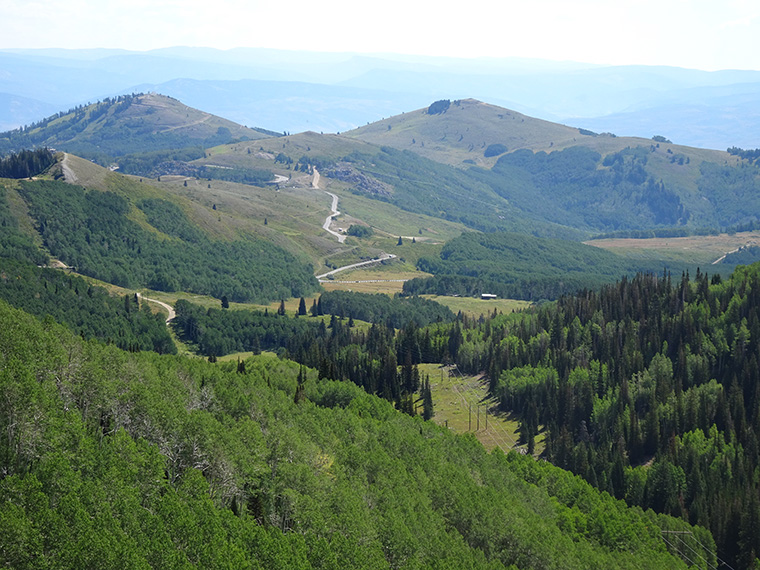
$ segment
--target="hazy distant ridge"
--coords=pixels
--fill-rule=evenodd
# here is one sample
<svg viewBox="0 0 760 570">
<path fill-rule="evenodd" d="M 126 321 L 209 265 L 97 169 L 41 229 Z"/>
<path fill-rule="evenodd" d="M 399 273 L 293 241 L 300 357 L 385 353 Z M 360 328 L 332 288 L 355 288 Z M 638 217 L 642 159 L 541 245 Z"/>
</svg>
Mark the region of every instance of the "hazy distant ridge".
<svg viewBox="0 0 760 570">
<path fill-rule="evenodd" d="M 464 59 L 403 56 L 312 53 L 257 49 L 216 50 L 207 48 L 170 48 L 145 52 L 114 50 L 0 50 L 0 94 L 19 104 L 0 105 L 0 129 L 35 122 L 50 113 L 45 104 L 61 109 L 111 96 L 148 88 L 183 99 L 186 103 L 244 124 L 260 126 L 277 131 L 299 132 L 305 130 L 340 132 L 443 98 L 478 98 L 537 117 L 620 135 L 651 136 L 659 133 L 681 144 L 721 149 L 731 146 L 760 147 L 758 108 L 760 97 L 760 72 L 731 70 L 711 72 L 668 67 L 626 66 L 609 67 L 568 62 L 515 59 Z"/>
</svg>

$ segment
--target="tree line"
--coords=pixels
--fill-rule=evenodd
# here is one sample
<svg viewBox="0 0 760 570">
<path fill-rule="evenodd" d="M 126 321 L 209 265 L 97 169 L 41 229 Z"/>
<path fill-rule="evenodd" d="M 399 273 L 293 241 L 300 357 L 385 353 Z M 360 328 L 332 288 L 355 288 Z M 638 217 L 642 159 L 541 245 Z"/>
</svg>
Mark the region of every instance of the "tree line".
<svg viewBox="0 0 760 570">
<path fill-rule="evenodd" d="M 53 153 L 47 147 L 35 150 L 23 150 L 17 153 L 12 153 L 4 158 L 0 158 L 0 178 L 11 178 L 15 179 L 28 178 L 38 175 L 54 164 L 55 160 Z"/>
</svg>

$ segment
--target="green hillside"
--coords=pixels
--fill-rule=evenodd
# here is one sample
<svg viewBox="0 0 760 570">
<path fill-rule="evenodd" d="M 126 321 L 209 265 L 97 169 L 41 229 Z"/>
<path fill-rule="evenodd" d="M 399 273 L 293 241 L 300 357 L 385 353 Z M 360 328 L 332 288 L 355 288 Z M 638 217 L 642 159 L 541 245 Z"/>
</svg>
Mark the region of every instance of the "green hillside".
<svg viewBox="0 0 760 570">
<path fill-rule="evenodd" d="M 627 259 L 611 252 L 571 241 L 543 238 L 508 232 L 479 234 L 467 233 L 446 243 L 438 257 L 421 257 L 417 263 L 418 269 L 436 276 L 431 278 L 418 278 L 404 283 L 404 292 L 411 294 L 425 294 L 478 296 L 483 293 L 495 294 L 501 297 L 537 301 L 543 299 L 551 299 L 583 289 L 594 289 L 606 283 L 614 282 L 624 275 L 633 275 L 639 271 L 662 272 L 664 268 L 678 274 L 690 266 L 682 263 L 637 260 Z"/>
<path fill-rule="evenodd" d="M 620 151 L 629 147 L 648 146 L 654 142 L 649 139 L 618 136 L 612 133 L 597 133 L 530 117 L 512 110 L 472 99 L 452 101 L 447 106 L 445 101 L 376 122 L 345 133 L 349 137 L 379 146 L 389 146 L 402 150 L 409 150 L 438 162 L 459 166 L 471 164 L 487 168 L 492 167 L 501 154 L 522 149 L 549 152 L 579 146 L 591 149 L 603 155 Z M 660 148 L 697 159 L 723 162 L 728 153 L 681 146 L 660 141 Z M 486 156 L 486 151 L 490 145 L 504 145 L 504 149 L 491 156 Z"/>
<path fill-rule="evenodd" d="M 501 197 L 492 206 L 503 209 L 507 203 L 512 211 L 537 222 L 563 225 L 583 231 L 594 232 L 636 228 L 678 227 L 718 229 L 752 222 L 760 213 L 757 188 L 760 183 L 760 167 L 741 152 L 730 153 L 674 145 L 661 137 L 651 140 L 592 133 L 526 117 L 508 110 L 473 100 L 463 100 L 450 103 L 440 101 L 428 108 L 386 119 L 345 134 L 355 139 L 415 154 L 437 162 L 457 166 L 475 183 L 485 184 Z M 424 196 L 424 189 L 419 184 L 413 191 L 418 196 Z"/>
<path fill-rule="evenodd" d="M 294 182 L 304 165 L 317 167 L 322 175 L 360 195 L 393 204 L 408 211 L 456 221 L 481 231 L 506 230 L 546 236 L 571 237 L 631 229 L 680 228 L 695 231 L 707 228 L 713 230 L 745 224 L 756 219 L 760 211 L 756 189 L 760 182 L 759 167 L 741 154 L 691 148 L 673 144 L 661 138 L 643 139 L 593 133 L 539 120 L 473 100 L 461 100 L 392 117 L 339 136 L 308 133 L 260 142 L 258 153 L 242 145 L 228 145 L 195 162 L 231 167 L 265 167 L 265 154 L 271 155 L 269 165 L 287 167 Z"/>
<path fill-rule="evenodd" d="M 0 301 L 0 456 L 4 470 L 0 485 L 0 565 L 15 568 L 363 568 L 653 568 L 688 568 L 663 539 L 662 530 L 690 533 L 686 543 L 700 551 L 699 569 L 716 563 L 710 534 L 676 519 L 629 507 L 559 469 L 517 454 L 487 453 L 473 437 L 457 437 L 443 428 L 396 412 L 391 406 L 351 385 L 323 380 L 289 362 L 264 356 L 246 360 L 244 367 L 148 353 L 130 354 L 113 347 L 84 341 L 51 323 L 45 326 Z"/>
<path fill-rule="evenodd" d="M 50 119 L 23 131 L 6 134 L 29 144 L 69 145 L 90 158 L 95 151 L 107 154 L 95 157 L 103 164 L 115 162 L 123 172 L 156 178 L 162 175 L 181 176 L 183 181 L 209 179 L 260 187 L 311 189 L 317 168 L 323 189 L 346 190 L 381 203 L 368 210 L 383 210 L 387 202 L 408 212 L 455 222 L 480 231 L 510 231 L 574 239 L 613 231 L 656 228 L 719 229 L 753 222 L 760 212 L 758 166 L 741 152 L 730 153 L 690 148 L 672 144 L 661 137 L 649 140 L 594 133 L 531 118 L 474 100 L 439 101 L 427 108 L 399 115 L 341 135 L 308 132 L 284 137 L 270 137 L 187 107 L 172 99 L 152 94 L 111 100 Z"/>
<path fill-rule="evenodd" d="M 21 129 L 0 133 L 0 153 L 45 146 L 91 158 L 107 165 L 116 157 L 134 153 L 191 147 L 205 148 L 234 140 L 253 140 L 272 136 L 269 132 L 246 128 L 235 123 L 186 106 L 175 99 L 154 93 L 122 96 L 63 112 Z"/>
<path fill-rule="evenodd" d="M 179 290 L 227 297 L 232 300 L 252 300 L 261 301 L 308 294 L 319 287 L 310 267 L 281 248 L 267 241 L 250 236 L 234 236 L 230 239 L 221 239 L 208 233 L 190 220 L 179 205 L 165 198 L 133 193 L 91 190 L 57 180 L 21 181 L 16 190 L 26 205 L 47 251 L 79 272 L 124 287 L 135 288 L 144 287 L 165 291 Z"/>
<path fill-rule="evenodd" d="M 52 319 L 65 325 L 84 339 L 95 338 L 123 349 L 133 351 L 146 350 L 174 354 L 178 352 L 166 326 L 164 314 L 153 314 L 149 303 L 143 302 L 135 295 L 119 297 L 110 296 L 104 288 L 93 285 L 82 278 L 65 272 L 48 268 L 40 268 L 28 263 L 0 257 L 0 299 L 41 319 Z"/>
</svg>

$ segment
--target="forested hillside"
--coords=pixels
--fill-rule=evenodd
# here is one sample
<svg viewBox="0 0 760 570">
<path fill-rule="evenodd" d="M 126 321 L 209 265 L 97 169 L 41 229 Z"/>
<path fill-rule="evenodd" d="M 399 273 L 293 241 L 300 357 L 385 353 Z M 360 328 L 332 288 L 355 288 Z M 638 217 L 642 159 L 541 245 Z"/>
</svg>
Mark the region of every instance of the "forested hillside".
<svg viewBox="0 0 760 570">
<path fill-rule="evenodd" d="M 196 352 L 213 360 L 229 353 L 250 351 L 257 355 L 261 350 L 270 350 L 318 370 L 318 377 L 349 381 L 393 403 L 398 409 L 415 416 L 415 399 L 423 400 L 429 416 L 433 413 L 430 388 L 420 374 L 416 365 L 421 362 L 441 362 L 445 356 L 445 346 L 441 339 L 442 330 L 429 330 L 421 343 L 417 339 L 420 324 L 451 322 L 454 315 L 446 307 L 422 298 L 405 298 L 345 292 L 324 293 L 314 303 L 307 318 L 289 318 L 282 309 L 271 313 L 264 311 L 206 309 L 180 299 L 175 305 L 177 316 L 172 324 L 179 337 L 195 348 Z M 354 316 L 372 323 L 370 327 L 355 328 Z M 395 327 L 404 327 L 403 332 L 396 336 Z M 331 315 L 328 325 L 321 315 Z"/>
<path fill-rule="evenodd" d="M 315 373 L 272 357 L 249 358 L 244 367 L 149 353 L 132 354 L 93 341 L 87 342 L 55 324 L 44 325 L 0 301 L 0 545 L 0 565 L 15 568 L 477 568 L 686 568 L 688 564 L 666 545 L 662 531 L 677 531 L 685 544 L 701 554 L 695 565 L 704 569 L 716 565 L 710 534 L 675 518 L 627 506 L 562 470 L 517 454 L 488 453 L 474 440 L 393 411 L 391 406 L 349 384 L 315 379 Z"/>
<path fill-rule="evenodd" d="M 0 184 L 0 258 L 10 258 L 18 260 L 30 261 L 36 264 L 42 264 L 48 261 L 47 255 L 41 251 L 33 241 L 30 236 L 21 231 L 19 227 L 19 220 L 12 210 L 7 195 L 7 188 Z"/>
<path fill-rule="evenodd" d="M 0 298 L 8 303 L 42 319 L 47 318 L 63 324 L 86 339 L 95 338 L 123 349 L 132 351 L 151 350 L 160 353 L 177 353 L 176 347 L 165 325 L 165 317 L 161 314 L 154 314 L 147 302 L 142 302 L 133 294 L 112 298 L 104 288 L 89 284 L 81 277 L 66 274 L 58 270 L 42 268 L 6 258 L 0 258 Z"/>
<path fill-rule="evenodd" d="M 346 136 L 311 133 L 243 145 L 209 146 L 232 141 L 233 130 L 172 102 L 137 95 L 75 110 L 14 134 L 34 145 L 64 133 L 102 163 L 121 152 L 126 170 L 156 174 L 158 166 L 177 175 L 151 185 L 72 158 L 38 177 L 50 154 L 40 150 L 3 160 L 0 167 L 22 178 L 0 185 L 0 297 L 38 318 L 0 306 L 0 567 L 473 568 L 714 568 L 725 561 L 738 570 L 759 564 L 760 536 L 760 266 L 742 267 L 726 279 L 655 261 L 632 261 L 574 241 L 602 231 L 710 232 L 757 223 L 760 168 L 752 153 L 689 150 L 660 139 L 636 145 L 548 123 L 521 149 L 501 140 L 482 140 L 477 160 L 451 161 L 456 152 L 476 152 L 463 132 L 436 132 L 460 107 L 442 100 L 412 118 L 394 118 L 378 136 L 422 148 L 414 129 L 441 135 L 425 150 L 374 146 Z M 433 394 L 419 363 L 452 365 L 483 380 L 505 415 L 519 422 L 521 454 L 486 453 L 476 441 L 421 420 L 433 416 Z M 332 268 L 379 255 L 380 249 L 397 252 L 393 264 L 366 271 L 426 271 L 434 277 L 406 282 L 402 297 L 332 291 L 287 316 L 284 299 L 308 296 L 321 288 L 305 258 Z M 167 328 L 134 294 L 113 298 L 79 278 L 23 264 L 45 264 L 48 253 L 81 273 L 122 287 L 210 295 L 223 301 L 220 309 L 178 299 L 173 331 L 198 358 L 176 357 Z M 501 315 L 487 308 L 478 320 L 452 312 L 417 293 L 476 295 L 484 292 L 542 302 L 524 313 Z M 341 221 L 372 226 L 372 235 L 339 244 L 322 229 L 329 199 L 344 203 Z M 498 127 L 528 141 L 521 116 L 501 113 Z M 281 310 L 232 310 L 228 303 L 281 301 Z M 441 244 L 440 220 L 451 220 L 446 239 L 466 226 L 475 230 Z M 726 263 L 751 260 L 755 250 L 747 247 L 725 257 Z M 216 357 L 250 351 L 255 357 L 225 364 Z M 152 123 L 169 106 L 177 123 Z M 277 180 L 266 189 L 249 186 Z"/>
<path fill-rule="evenodd" d="M 751 568 L 760 551 L 760 488 L 756 474 L 760 464 L 760 352 L 760 265 L 738 268 L 729 280 L 698 272 L 695 278 L 643 275 L 592 291 L 564 297 L 554 304 L 517 315 L 499 316 L 480 325 L 472 323 L 452 332 L 458 342 L 448 344 L 461 369 L 472 371 L 488 370 L 492 392 L 506 409 L 520 417 L 522 441 L 533 451 L 536 433 L 545 430 L 545 456 L 555 464 L 579 474 L 595 486 L 634 505 L 655 509 L 710 528 L 717 542 L 719 556 L 736 568 Z"/>
<path fill-rule="evenodd" d="M 227 297 L 231 300 L 269 300 L 306 294 L 318 289 L 310 267 L 300 262 L 289 253 L 267 241 L 248 237 L 232 241 L 212 240 L 201 229 L 190 223 L 180 208 L 173 202 L 161 199 L 146 199 L 133 203 L 115 192 L 88 191 L 81 187 L 54 181 L 23 181 L 19 192 L 28 205 L 44 244 L 48 251 L 81 273 L 124 287 L 145 287 L 165 291 L 179 290 Z"/>
<path fill-rule="evenodd" d="M 408 294 L 425 294 L 478 296 L 483 293 L 496 294 L 502 297 L 535 301 L 551 299 L 583 289 L 597 288 L 604 284 L 616 281 L 623 275 L 632 275 L 639 271 L 657 271 L 663 268 L 662 262 L 631 260 L 601 249 L 571 241 L 543 238 L 509 232 L 491 233 L 466 233 L 446 243 L 437 258 L 424 256 L 418 260 L 417 267 L 422 271 L 432 273 L 434 277 L 413 279 L 404 283 L 404 292 Z M 681 271 L 686 265 L 671 265 L 670 269 Z"/>
</svg>

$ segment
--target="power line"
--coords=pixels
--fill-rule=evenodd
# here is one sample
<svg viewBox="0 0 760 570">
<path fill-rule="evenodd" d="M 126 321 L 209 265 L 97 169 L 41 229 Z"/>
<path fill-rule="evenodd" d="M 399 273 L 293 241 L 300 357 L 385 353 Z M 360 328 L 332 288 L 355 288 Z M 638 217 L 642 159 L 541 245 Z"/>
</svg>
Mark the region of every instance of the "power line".
<svg viewBox="0 0 760 570">
<path fill-rule="evenodd" d="M 484 432 L 502 451 L 506 453 L 511 449 L 519 447 L 515 441 L 504 427 L 497 422 L 492 422 L 491 428 Z M 471 409 L 473 403 L 468 396 L 474 390 L 466 390 L 464 394 L 456 386 L 452 385 L 452 388 L 463 401 L 466 406 Z M 465 376 L 454 366 L 448 370 L 451 379 L 453 369 L 462 381 L 465 381 Z M 476 395 L 474 404 L 479 409 L 480 398 Z M 510 442 L 505 441 L 506 438 Z"/>
<path fill-rule="evenodd" d="M 692 532 L 688 531 L 683 533 L 685 534 L 687 533 L 692 535 L 693 540 L 703 548 L 705 552 L 710 552 L 710 549 L 700 542 L 696 536 Z M 721 565 L 725 566 L 731 570 L 735 570 L 727 562 L 723 560 L 718 556 L 716 551 L 715 555 L 717 560 Z"/>
<path fill-rule="evenodd" d="M 712 552 L 712 550 L 699 541 L 692 531 L 676 531 L 660 530 L 664 541 L 670 544 L 664 536 L 666 534 L 672 535 L 676 538 L 701 559 L 713 570 L 717 570 L 720 566 L 716 566 L 703 556 L 683 539 L 680 535 L 689 535 L 693 541 L 694 541 L 707 553 Z M 727 562 L 723 560 L 715 552 L 715 556 L 721 567 L 724 566 L 731 570 L 734 570 Z M 677 551 L 681 552 L 680 547 Z"/>
<path fill-rule="evenodd" d="M 675 537 L 681 542 L 690 550 L 700 558 L 705 561 L 708 566 L 714 570 L 717 570 L 717 566 L 715 566 L 685 541 L 681 537 L 679 534 L 675 534 Z M 689 532 L 692 537 L 694 539 L 693 533 Z M 662 531 L 665 532 L 667 531 Z"/>
<path fill-rule="evenodd" d="M 664 533 L 668 531 L 661 531 L 663 534 L 662 538 L 670 547 L 674 549 L 681 558 L 685 558 L 688 563 L 693 566 L 697 566 L 697 564 L 692 560 L 686 554 L 681 551 L 681 549 L 674 545 L 669 541 L 665 538 Z"/>
</svg>

